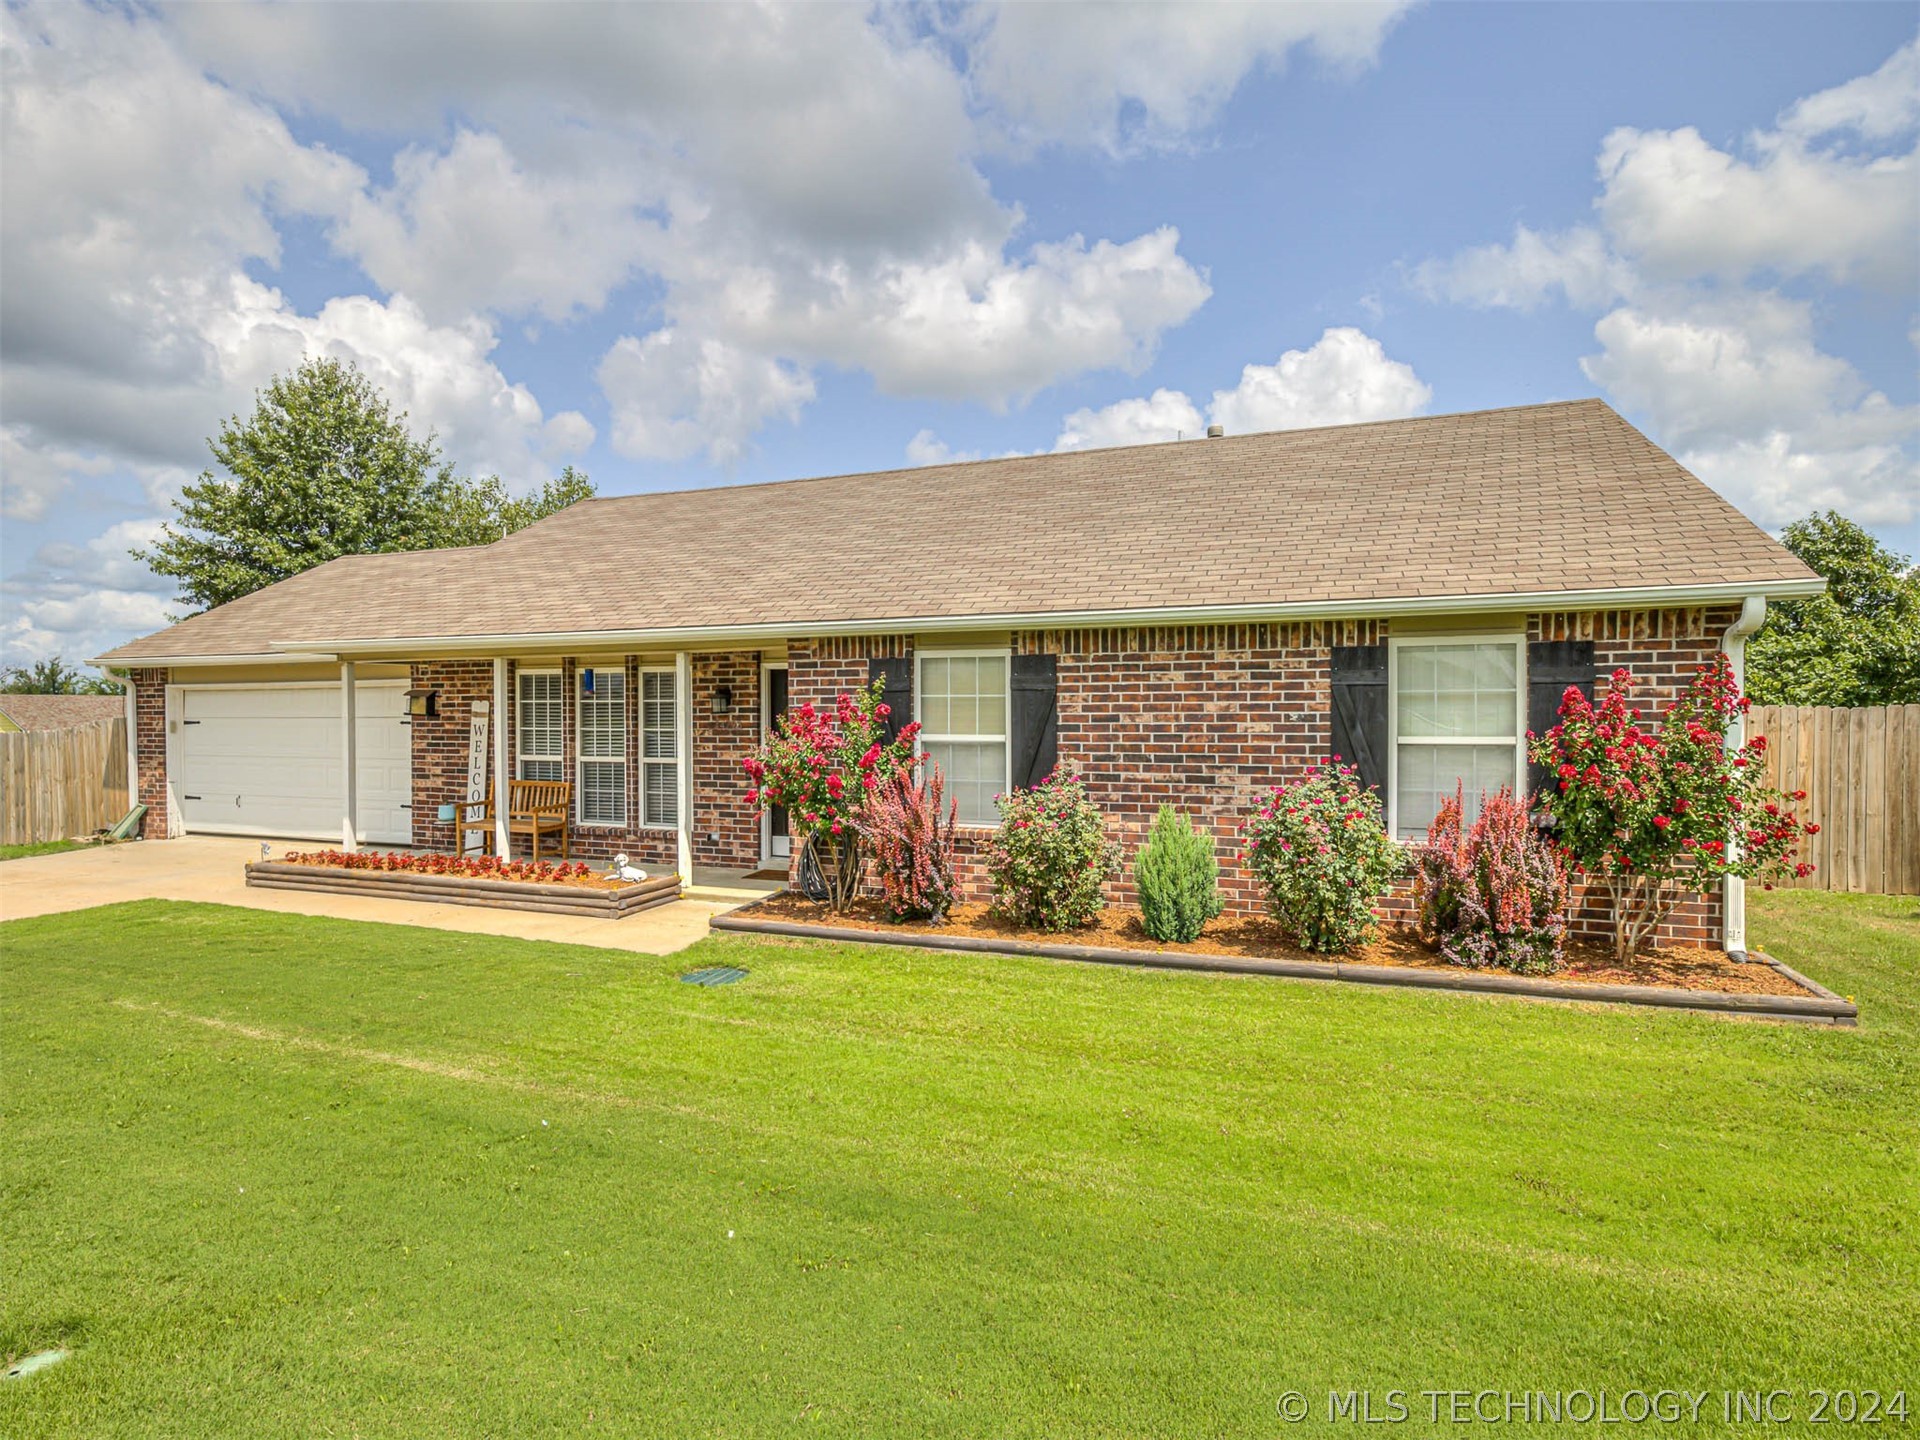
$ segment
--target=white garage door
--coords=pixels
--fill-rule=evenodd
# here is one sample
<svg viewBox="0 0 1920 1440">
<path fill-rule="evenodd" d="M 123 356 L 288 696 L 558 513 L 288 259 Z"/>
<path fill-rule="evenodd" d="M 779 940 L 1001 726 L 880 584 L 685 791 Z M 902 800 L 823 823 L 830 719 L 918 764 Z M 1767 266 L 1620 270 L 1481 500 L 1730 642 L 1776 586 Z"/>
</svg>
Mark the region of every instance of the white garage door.
<svg viewBox="0 0 1920 1440">
<path fill-rule="evenodd" d="M 253 834 L 338 840 L 341 836 L 341 696 L 338 684 L 184 687 L 174 712 L 172 787 L 188 832 Z M 404 681 L 363 682 L 356 687 L 359 836 L 370 843 L 410 844 L 411 754 Z"/>
</svg>

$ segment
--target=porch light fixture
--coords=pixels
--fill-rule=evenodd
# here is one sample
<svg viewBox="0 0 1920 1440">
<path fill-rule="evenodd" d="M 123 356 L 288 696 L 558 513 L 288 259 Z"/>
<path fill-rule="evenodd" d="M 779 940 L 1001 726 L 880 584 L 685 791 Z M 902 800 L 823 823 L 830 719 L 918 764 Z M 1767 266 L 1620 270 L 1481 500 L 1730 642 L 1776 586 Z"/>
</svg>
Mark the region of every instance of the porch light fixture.
<svg viewBox="0 0 1920 1440">
<path fill-rule="evenodd" d="M 712 700 L 712 713 L 719 715 L 727 714 L 731 711 L 733 700 L 733 692 L 730 686 L 722 685 L 715 688 Z"/>
<path fill-rule="evenodd" d="M 417 717 L 437 718 L 439 692 L 431 689 L 409 689 L 406 693 L 408 715 Z"/>
</svg>

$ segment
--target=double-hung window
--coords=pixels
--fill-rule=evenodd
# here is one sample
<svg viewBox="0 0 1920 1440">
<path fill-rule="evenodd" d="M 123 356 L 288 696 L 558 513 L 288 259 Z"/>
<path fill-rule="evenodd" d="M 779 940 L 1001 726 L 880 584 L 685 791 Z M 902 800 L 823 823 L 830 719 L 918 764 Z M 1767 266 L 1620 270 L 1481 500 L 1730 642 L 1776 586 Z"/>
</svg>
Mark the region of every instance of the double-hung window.
<svg viewBox="0 0 1920 1440">
<path fill-rule="evenodd" d="M 649 669 L 641 672 L 642 781 L 641 788 L 642 824 L 647 827 L 672 829 L 678 825 L 678 785 L 679 731 L 677 719 L 677 676 L 672 669 Z"/>
<path fill-rule="evenodd" d="M 993 825 L 999 820 L 993 796 L 1005 791 L 1008 783 L 1008 658 L 1004 652 L 957 654 L 923 654 L 918 659 L 917 706 L 922 729 L 918 740 L 925 755 L 939 767 L 945 779 L 945 793 L 958 801 L 958 818 L 962 824 Z"/>
<path fill-rule="evenodd" d="M 560 670 L 522 670 L 517 673 L 517 777 L 521 779 L 561 781 L 565 779 L 564 738 L 564 680 Z"/>
<path fill-rule="evenodd" d="M 1520 636 L 1434 640 L 1408 638 L 1389 642 L 1392 833 L 1402 839 L 1422 839 L 1442 803 L 1460 787 L 1464 793 L 1464 819 L 1470 822 L 1478 813 L 1480 797 L 1504 786 L 1519 794 L 1524 784 L 1524 641 Z"/>
<path fill-rule="evenodd" d="M 577 672 L 576 718 L 578 733 L 578 819 L 584 825 L 624 826 L 627 813 L 627 696 L 625 671 L 619 667 L 582 667 Z"/>
</svg>

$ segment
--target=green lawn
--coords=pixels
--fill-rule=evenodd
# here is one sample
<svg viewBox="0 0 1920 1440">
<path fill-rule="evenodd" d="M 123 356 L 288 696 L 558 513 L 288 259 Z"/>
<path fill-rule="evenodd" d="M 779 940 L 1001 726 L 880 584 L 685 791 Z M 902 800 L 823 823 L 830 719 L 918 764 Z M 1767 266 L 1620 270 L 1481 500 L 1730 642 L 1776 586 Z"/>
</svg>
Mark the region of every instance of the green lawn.
<svg viewBox="0 0 1920 1440">
<path fill-rule="evenodd" d="M 0 926 L 4 1140 L 0 1147 L 0 1352 L 71 1345 L 68 1363 L 0 1388 L 0 1435 L 1268 1436 L 1323 1429 L 1329 1388 L 1406 1388 L 1421 1432 L 1425 1389 L 1898 1388 L 1920 1401 L 1920 901 L 1756 896 L 1755 937 L 1864 1007 L 1857 1032 L 1448 995 L 903 951 L 716 938 L 670 959 L 202 906 L 144 903 Z M 677 983 L 680 971 L 715 962 L 748 967 L 746 982 L 715 990 Z M 1282 1425 L 1275 1405 L 1289 1389 L 1307 1394 L 1320 1424 Z M 1717 1397 L 1689 1432 L 1719 1431 Z"/>
<path fill-rule="evenodd" d="M 0 845 L 0 862 L 51 854 L 85 848 L 81 843 L 70 840 L 55 840 L 40 842 Z"/>
</svg>

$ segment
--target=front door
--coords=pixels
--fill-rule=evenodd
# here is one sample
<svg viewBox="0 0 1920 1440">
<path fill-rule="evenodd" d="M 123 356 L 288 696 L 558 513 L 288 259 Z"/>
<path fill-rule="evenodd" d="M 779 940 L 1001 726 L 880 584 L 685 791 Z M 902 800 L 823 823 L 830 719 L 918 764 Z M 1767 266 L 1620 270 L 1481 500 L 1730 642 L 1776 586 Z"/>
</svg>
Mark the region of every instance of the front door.
<svg viewBox="0 0 1920 1440">
<path fill-rule="evenodd" d="M 784 717 L 788 708 L 788 671 L 785 666 L 767 668 L 765 672 L 763 730 L 771 728 L 775 720 Z M 769 859 L 785 859 L 791 855 L 789 818 L 786 809 L 776 806 L 770 808 L 767 815 L 766 854 Z"/>
</svg>

